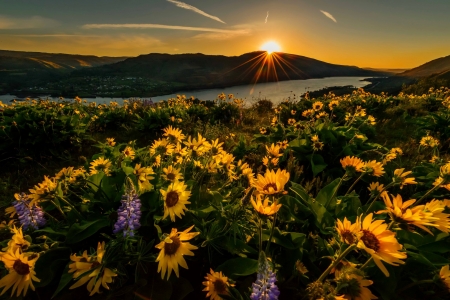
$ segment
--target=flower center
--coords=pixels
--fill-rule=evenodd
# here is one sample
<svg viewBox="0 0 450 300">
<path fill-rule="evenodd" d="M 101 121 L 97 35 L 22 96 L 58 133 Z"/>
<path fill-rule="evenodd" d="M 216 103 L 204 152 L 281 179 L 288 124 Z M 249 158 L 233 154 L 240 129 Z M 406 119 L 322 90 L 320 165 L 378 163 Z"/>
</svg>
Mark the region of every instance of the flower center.
<svg viewBox="0 0 450 300">
<path fill-rule="evenodd" d="M 341 233 L 342 238 L 345 242 L 349 244 L 353 244 L 355 242 L 355 238 L 353 234 L 348 230 L 346 230 Z"/>
<path fill-rule="evenodd" d="M 92 263 L 91 268 L 92 269 L 96 268 L 101 264 L 97 261 L 96 261 Z"/>
<path fill-rule="evenodd" d="M 263 189 L 263 191 L 270 192 L 270 188 L 272 188 L 275 192 L 277 191 L 277 187 L 275 183 L 269 183 L 265 185 Z"/>
<path fill-rule="evenodd" d="M 168 255 L 174 255 L 177 251 L 181 244 L 181 242 L 179 238 L 177 237 L 171 237 L 172 243 L 167 243 L 167 241 L 164 245 L 165 254 Z"/>
<path fill-rule="evenodd" d="M 226 285 L 223 281 L 222 279 L 216 279 L 213 283 L 215 291 L 219 294 L 226 294 L 227 290 L 226 289 Z"/>
<path fill-rule="evenodd" d="M 175 191 L 171 191 L 167 193 L 166 198 L 166 206 L 170 208 L 171 207 L 175 206 L 177 204 L 179 200 L 179 196 L 177 192 Z"/>
<path fill-rule="evenodd" d="M 363 235 L 361 238 L 361 239 L 365 245 L 367 247 L 375 251 L 378 251 L 380 248 L 380 243 L 377 237 L 371 232 L 367 230 L 363 230 Z"/>
<path fill-rule="evenodd" d="M 13 268 L 17 273 L 18 274 L 23 276 L 29 274 L 30 272 L 30 268 L 28 264 L 26 263 L 24 263 L 19 259 L 15 261 L 13 265 Z"/>
<path fill-rule="evenodd" d="M 175 178 L 175 174 L 173 173 L 169 173 L 168 175 L 167 173 L 167 178 L 168 180 L 173 181 Z"/>
</svg>

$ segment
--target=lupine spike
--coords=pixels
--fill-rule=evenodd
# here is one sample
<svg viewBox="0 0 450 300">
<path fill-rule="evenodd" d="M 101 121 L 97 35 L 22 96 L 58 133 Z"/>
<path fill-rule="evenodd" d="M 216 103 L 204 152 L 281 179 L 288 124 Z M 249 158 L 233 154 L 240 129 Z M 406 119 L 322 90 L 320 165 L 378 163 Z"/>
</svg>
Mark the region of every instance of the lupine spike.
<svg viewBox="0 0 450 300">
<path fill-rule="evenodd" d="M 265 252 L 261 252 L 259 259 L 259 270 L 257 275 L 257 279 L 252 285 L 252 293 L 249 298 L 252 300 L 278 300 L 278 296 L 280 295 L 280 292 L 275 284 L 276 280 L 276 274 L 272 271 L 271 267 L 268 262 L 264 253 Z"/>
<path fill-rule="evenodd" d="M 139 221 L 141 216 L 141 203 L 139 198 L 134 189 L 131 188 L 127 190 L 126 194 L 122 196 L 122 206 L 117 210 L 118 218 L 114 226 L 113 232 L 116 233 L 123 231 L 123 237 L 131 236 L 130 237 L 134 236 L 134 231 L 138 229 L 141 225 Z"/>
<path fill-rule="evenodd" d="M 38 229 L 46 224 L 46 222 L 42 208 L 34 204 L 30 206 L 31 201 L 25 193 L 15 194 L 17 200 L 12 202 L 12 203 L 18 215 L 18 218 L 24 230 L 28 230 L 29 227 L 32 227 L 34 229 Z"/>
</svg>

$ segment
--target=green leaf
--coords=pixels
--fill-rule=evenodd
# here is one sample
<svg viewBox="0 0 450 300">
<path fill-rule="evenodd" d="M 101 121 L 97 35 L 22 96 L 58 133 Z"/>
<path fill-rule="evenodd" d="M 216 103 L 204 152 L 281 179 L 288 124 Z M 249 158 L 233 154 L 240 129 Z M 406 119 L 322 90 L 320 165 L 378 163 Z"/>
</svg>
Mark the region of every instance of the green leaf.
<svg viewBox="0 0 450 300">
<path fill-rule="evenodd" d="M 74 244 L 79 242 L 95 234 L 99 230 L 110 225 L 110 221 L 105 218 L 100 218 L 102 219 L 97 219 L 93 221 L 83 221 L 80 223 L 74 223 L 69 229 L 66 239 L 66 244 Z"/>
<path fill-rule="evenodd" d="M 246 258 L 240 258 L 242 257 L 228 260 L 220 266 L 216 268 L 216 272 L 222 271 L 226 276 L 245 276 L 253 274 L 257 272 L 258 266 L 258 261 L 254 259 Z"/>
<path fill-rule="evenodd" d="M 317 193 L 316 201 L 323 205 L 324 207 L 328 202 L 329 204 L 330 209 L 331 208 L 335 207 L 336 203 L 335 198 L 334 196 L 333 199 L 329 199 L 334 195 L 336 195 L 336 192 L 339 187 L 339 185 L 341 178 L 337 178 L 329 184 L 320 190 L 318 194 Z"/>
<path fill-rule="evenodd" d="M 38 258 L 35 265 L 36 275 L 41 281 L 34 284 L 38 287 L 43 287 L 49 284 L 55 276 L 57 274 L 62 270 L 69 260 L 71 252 L 70 248 L 66 247 L 62 247 L 60 248 L 50 249 Z"/>
<path fill-rule="evenodd" d="M 173 282 L 172 283 L 172 294 L 170 300 L 180 300 L 184 299 L 187 295 L 194 291 L 194 289 L 191 284 L 187 279 L 180 277 L 180 278 Z"/>
<path fill-rule="evenodd" d="M 74 275 L 68 272 L 69 270 L 68 264 L 67 264 L 63 272 L 57 288 L 55 291 L 52 296 L 52 299 L 66 287 L 71 281 Z"/>
</svg>

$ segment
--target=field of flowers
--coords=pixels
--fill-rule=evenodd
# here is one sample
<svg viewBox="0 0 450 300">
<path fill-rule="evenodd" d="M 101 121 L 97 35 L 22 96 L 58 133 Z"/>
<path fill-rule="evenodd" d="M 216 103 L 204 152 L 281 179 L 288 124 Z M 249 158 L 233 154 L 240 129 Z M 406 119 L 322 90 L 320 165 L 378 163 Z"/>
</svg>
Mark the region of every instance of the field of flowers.
<svg viewBox="0 0 450 300">
<path fill-rule="evenodd" d="M 448 299 L 450 288 L 450 155 L 450 89 L 442 88 L 423 95 L 373 95 L 361 89 L 342 97 L 330 94 L 318 99 L 294 98 L 275 106 L 270 101 L 262 100 L 252 105 L 230 95 L 219 95 L 215 102 L 203 102 L 182 96 L 160 103 L 125 101 L 124 105 L 86 103 L 81 99 L 54 102 L 31 100 L 0 105 L 0 152 L 3 166 L 0 172 L 1 211 L 0 238 L 0 293 L 4 299 L 141 299 L 164 300 L 199 299 L 363 299 Z M 37 166 L 47 174 L 35 178 Z"/>
</svg>

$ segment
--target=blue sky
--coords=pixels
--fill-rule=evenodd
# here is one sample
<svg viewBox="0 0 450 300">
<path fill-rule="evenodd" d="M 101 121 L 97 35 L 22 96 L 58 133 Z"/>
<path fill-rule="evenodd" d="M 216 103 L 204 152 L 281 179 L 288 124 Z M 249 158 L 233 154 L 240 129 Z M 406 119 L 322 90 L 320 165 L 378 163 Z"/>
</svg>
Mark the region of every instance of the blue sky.
<svg viewBox="0 0 450 300">
<path fill-rule="evenodd" d="M 450 0 L 242 0 L 89 0 L 13 0 L 0 0 L 0 49 L 118 56 L 135 56 L 154 52 L 173 53 L 195 53 L 237 55 L 256 50 L 266 41 L 273 40 L 279 44 L 283 52 L 298 54 L 334 63 L 367 67 L 410 68 L 439 57 L 450 55 L 450 19 L 448 15 L 450 8 Z"/>
</svg>

